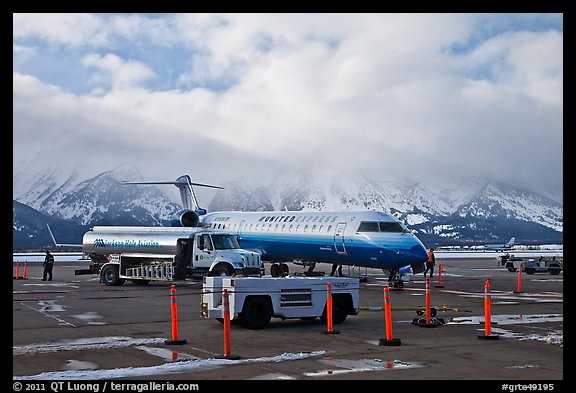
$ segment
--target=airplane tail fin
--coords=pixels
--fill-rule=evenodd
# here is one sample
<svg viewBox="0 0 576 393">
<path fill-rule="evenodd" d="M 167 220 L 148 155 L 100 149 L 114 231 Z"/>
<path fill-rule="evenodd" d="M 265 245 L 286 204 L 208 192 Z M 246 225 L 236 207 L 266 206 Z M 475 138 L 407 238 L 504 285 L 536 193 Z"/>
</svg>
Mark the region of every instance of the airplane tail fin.
<svg viewBox="0 0 576 393">
<path fill-rule="evenodd" d="M 508 247 L 512 247 L 515 243 L 515 237 L 512 237 L 506 245 Z"/>
<path fill-rule="evenodd" d="M 185 209 L 194 210 L 194 211 L 203 210 L 199 205 L 192 186 L 197 186 L 210 188 L 223 189 L 223 187 L 199 183 L 193 183 L 188 175 L 182 175 L 174 181 L 158 181 L 136 182 L 124 182 L 124 184 L 136 184 L 140 185 L 163 184 L 170 184 L 174 185 L 179 189 L 181 198 L 182 204 Z"/>
</svg>

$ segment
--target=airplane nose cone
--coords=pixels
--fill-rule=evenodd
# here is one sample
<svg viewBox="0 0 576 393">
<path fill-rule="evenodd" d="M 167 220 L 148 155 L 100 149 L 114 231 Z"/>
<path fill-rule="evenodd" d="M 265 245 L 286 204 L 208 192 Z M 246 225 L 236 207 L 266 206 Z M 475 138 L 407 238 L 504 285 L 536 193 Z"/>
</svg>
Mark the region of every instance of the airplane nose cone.
<svg viewBox="0 0 576 393">
<path fill-rule="evenodd" d="M 403 255 L 404 262 L 411 264 L 419 264 L 423 263 L 428 259 L 427 250 L 419 240 L 415 236 L 412 243 L 404 250 Z"/>
<path fill-rule="evenodd" d="M 420 262 L 425 262 L 428 258 L 428 256 L 426 248 L 418 241 L 418 244 L 414 245 L 410 250 L 410 253 L 415 260 L 415 261 Z"/>
</svg>

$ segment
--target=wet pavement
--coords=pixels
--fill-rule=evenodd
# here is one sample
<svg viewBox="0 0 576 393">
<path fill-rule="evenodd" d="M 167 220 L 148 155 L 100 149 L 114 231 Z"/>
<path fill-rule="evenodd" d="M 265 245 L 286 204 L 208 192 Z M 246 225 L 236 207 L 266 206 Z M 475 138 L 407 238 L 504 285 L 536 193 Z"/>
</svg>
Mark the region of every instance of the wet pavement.
<svg viewBox="0 0 576 393">
<path fill-rule="evenodd" d="M 431 281 L 431 304 L 438 309 L 438 318 L 445 322 L 431 329 L 413 324 L 414 318 L 422 318 L 415 310 L 425 305 L 425 282 L 422 274 L 416 275 L 404 290 L 391 290 L 393 337 L 402 341 L 400 346 L 383 346 L 378 344 L 386 335 L 383 307 L 383 285 L 388 281 L 382 272 L 374 269 L 362 270 L 369 279 L 361 283 L 360 298 L 362 311 L 334 328 L 341 332 L 337 335 L 320 334 L 327 328 L 319 319 L 312 321 L 273 319 L 269 328 L 255 332 L 236 325 L 231 328 L 231 351 L 239 360 L 218 359 L 223 352 L 223 325 L 214 320 L 203 319 L 200 315 L 201 282 L 187 281 L 177 283 L 178 337 L 187 341 L 182 345 L 167 345 L 164 341 L 171 338 L 170 284 L 155 282 L 143 287 L 127 283 L 118 287 L 106 287 L 94 276 L 74 276 L 74 270 L 85 266 L 81 263 L 56 263 L 53 282 L 41 282 L 42 268 L 37 264 L 27 264 L 27 280 L 13 280 L 13 379 L 52 380 L 71 379 L 246 380 L 453 380 L 558 381 L 563 379 L 563 272 L 559 275 L 539 274 L 522 276 L 522 292 L 517 294 L 517 274 L 498 267 L 494 259 L 444 259 L 443 288 L 436 288 L 437 276 Z M 484 315 L 484 285 L 489 277 L 491 286 L 491 333 L 500 336 L 497 340 L 479 340 L 485 332 Z M 331 265 L 320 265 L 316 270 L 329 272 Z M 302 272 L 301 267 L 290 264 L 290 271 Z"/>
</svg>

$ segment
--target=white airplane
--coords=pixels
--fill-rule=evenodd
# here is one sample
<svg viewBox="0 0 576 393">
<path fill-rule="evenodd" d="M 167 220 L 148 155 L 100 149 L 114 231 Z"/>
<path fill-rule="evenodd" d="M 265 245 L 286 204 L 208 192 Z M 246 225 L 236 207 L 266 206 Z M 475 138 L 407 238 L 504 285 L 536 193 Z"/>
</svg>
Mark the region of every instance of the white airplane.
<svg viewBox="0 0 576 393">
<path fill-rule="evenodd" d="M 512 237 L 507 243 L 501 244 L 487 244 L 482 247 L 483 249 L 499 251 L 509 250 L 510 249 L 514 246 L 515 242 L 515 237 Z"/>
<path fill-rule="evenodd" d="M 237 234 L 242 248 L 259 252 L 263 261 L 272 262 L 271 273 L 274 277 L 288 272 L 286 262 L 291 262 L 309 267 L 310 274 L 317 262 L 383 269 L 387 271 L 390 283 L 395 286 L 404 286 L 400 276 L 410 272 L 415 274 L 424 271 L 424 263 L 428 258 L 427 251 L 421 241 L 399 221 L 392 215 L 379 211 L 291 211 L 237 212 L 228 211 L 207 213 L 205 209 L 200 209 L 192 185 L 215 188 L 223 187 L 192 183 L 188 175 L 184 175 L 173 181 L 151 182 L 125 182 L 125 184 L 173 184 L 179 188 L 184 209 L 175 213 L 172 220 L 172 226 L 198 226 L 231 232 Z"/>
</svg>

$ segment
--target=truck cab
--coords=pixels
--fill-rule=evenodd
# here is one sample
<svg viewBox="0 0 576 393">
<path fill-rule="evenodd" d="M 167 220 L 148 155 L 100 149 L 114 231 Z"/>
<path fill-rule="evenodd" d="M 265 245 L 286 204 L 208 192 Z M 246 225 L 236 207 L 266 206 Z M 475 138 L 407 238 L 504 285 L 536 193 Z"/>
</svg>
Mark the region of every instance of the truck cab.
<svg viewBox="0 0 576 393">
<path fill-rule="evenodd" d="M 263 275 L 264 266 L 258 253 L 241 249 L 239 247 L 236 235 L 228 233 L 218 233 L 210 231 L 201 230 L 186 236 L 179 236 L 174 239 L 176 251 L 169 254 L 140 252 L 136 253 L 127 250 L 117 253 L 111 253 L 108 257 L 108 261 L 100 269 L 100 278 L 103 283 L 110 286 L 120 285 L 126 280 L 130 280 L 135 284 L 146 284 L 152 281 L 165 281 L 182 280 L 204 276 Z"/>
</svg>

